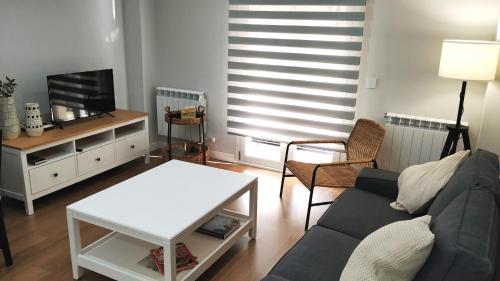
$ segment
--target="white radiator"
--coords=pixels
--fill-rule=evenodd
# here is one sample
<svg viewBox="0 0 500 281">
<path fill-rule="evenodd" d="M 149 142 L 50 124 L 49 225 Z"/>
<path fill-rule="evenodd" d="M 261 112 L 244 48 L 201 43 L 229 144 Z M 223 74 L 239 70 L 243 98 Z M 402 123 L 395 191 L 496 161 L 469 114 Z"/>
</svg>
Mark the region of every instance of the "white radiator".
<svg viewBox="0 0 500 281">
<path fill-rule="evenodd" d="M 378 163 L 380 168 L 399 172 L 410 166 L 427 162 L 439 160 L 448 132 L 446 125 L 455 123 L 454 121 L 390 113 L 386 113 L 385 118 L 385 123 L 386 133 L 382 147 L 378 157 Z M 463 149 L 463 145 L 460 141 L 457 149 Z M 462 125 L 468 125 L 465 121 Z"/>
<path fill-rule="evenodd" d="M 207 109 L 207 97 L 206 92 L 162 87 L 156 87 L 157 97 L 158 135 L 167 136 L 168 125 L 165 121 L 165 107 L 169 106 L 171 111 L 178 110 L 184 107 L 193 106 L 201 106 L 205 107 L 205 112 Z M 199 140 L 198 126 L 180 126 L 172 125 L 172 137 L 175 138 L 197 141 Z M 206 121 L 205 123 L 205 131 L 206 129 Z"/>
</svg>

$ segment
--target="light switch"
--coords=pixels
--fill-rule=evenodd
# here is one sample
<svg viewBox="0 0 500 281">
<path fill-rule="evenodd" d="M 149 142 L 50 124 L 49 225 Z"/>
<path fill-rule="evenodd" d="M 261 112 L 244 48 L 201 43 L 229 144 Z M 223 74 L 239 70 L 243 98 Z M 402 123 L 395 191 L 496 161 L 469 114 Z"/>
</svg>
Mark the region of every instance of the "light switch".
<svg viewBox="0 0 500 281">
<path fill-rule="evenodd" d="M 377 85 L 377 78 L 368 78 L 366 79 L 365 88 L 368 89 L 376 89 Z"/>
</svg>

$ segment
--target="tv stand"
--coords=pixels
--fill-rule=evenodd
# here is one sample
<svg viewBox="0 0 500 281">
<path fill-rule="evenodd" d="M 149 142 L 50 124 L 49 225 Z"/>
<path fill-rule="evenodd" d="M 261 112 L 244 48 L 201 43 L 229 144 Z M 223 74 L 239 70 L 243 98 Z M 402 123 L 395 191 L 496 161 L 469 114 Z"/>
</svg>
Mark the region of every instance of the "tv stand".
<svg viewBox="0 0 500 281">
<path fill-rule="evenodd" d="M 103 113 L 98 113 L 97 116 L 100 116 L 104 114 L 109 116 L 113 118 L 115 118 L 115 117 L 112 113 L 108 112 L 101 112 Z"/>
<path fill-rule="evenodd" d="M 113 117 L 107 116 L 96 116 L 65 123 L 65 129 L 57 128 L 47 131 L 41 137 L 28 137 L 24 131 L 16 140 L 4 140 L 2 144 L 2 161 L 0 194 L 23 201 L 25 205 L 26 214 L 30 215 L 34 214 L 33 202 L 34 200 L 128 162 L 145 155 L 145 162 L 149 163 L 148 113 L 144 113 L 118 109 L 112 113 Z M 28 162 L 28 156 L 43 158 L 46 162 L 35 165 Z"/>
</svg>

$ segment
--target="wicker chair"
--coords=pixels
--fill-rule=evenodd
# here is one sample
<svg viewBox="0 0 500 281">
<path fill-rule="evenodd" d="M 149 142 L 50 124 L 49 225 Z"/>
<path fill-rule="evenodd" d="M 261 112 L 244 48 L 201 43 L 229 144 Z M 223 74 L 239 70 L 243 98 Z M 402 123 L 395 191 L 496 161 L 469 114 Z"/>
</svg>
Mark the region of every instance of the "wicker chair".
<svg viewBox="0 0 500 281">
<path fill-rule="evenodd" d="M 359 170 L 363 167 L 372 167 L 377 168 L 376 157 L 384 137 L 385 131 L 383 126 L 373 121 L 365 119 L 359 119 L 356 123 L 347 141 L 347 142 L 335 139 L 327 140 L 316 140 L 292 141 L 287 145 L 283 169 L 280 193 L 280 198 L 282 197 L 285 177 L 297 177 L 305 187 L 309 189 L 310 193 L 305 228 L 306 231 L 308 228 L 311 207 L 330 204 L 334 201 L 312 203 L 313 193 L 315 186 L 331 187 L 353 187 Z M 325 144 L 327 143 L 340 143 L 344 145 L 346 154 L 346 161 L 331 163 L 318 164 L 298 162 L 299 161 L 288 160 L 288 153 L 291 145 L 320 144 Z M 287 167 L 293 174 L 286 174 Z"/>
</svg>

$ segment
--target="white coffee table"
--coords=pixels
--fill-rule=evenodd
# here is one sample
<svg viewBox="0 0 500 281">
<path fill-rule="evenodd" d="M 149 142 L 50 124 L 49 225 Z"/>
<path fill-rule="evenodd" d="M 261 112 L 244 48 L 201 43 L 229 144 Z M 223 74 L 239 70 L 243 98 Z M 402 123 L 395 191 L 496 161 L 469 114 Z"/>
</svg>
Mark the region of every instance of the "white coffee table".
<svg viewBox="0 0 500 281">
<path fill-rule="evenodd" d="M 79 279 L 83 273 L 83 269 L 88 269 L 117 280 L 194 280 L 200 275 L 247 232 L 251 238 L 256 238 L 257 210 L 257 178 L 249 175 L 173 160 L 73 204 L 67 207 L 67 218 L 73 275 L 74 279 Z M 223 213 L 240 220 L 241 226 L 224 241 L 194 231 L 218 213 Z M 182 241 L 198 259 L 199 263 L 195 268 L 176 274 L 175 255 L 175 244 Z M 83 221 L 112 230 L 110 234 L 81 249 L 79 221 Z M 150 250 L 163 245 L 165 254 L 165 276 L 138 263 L 150 254 Z M 249 190 L 249 215 L 236 213 L 224 209 L 229 203 L 245 194 Z"/>
</svg>

